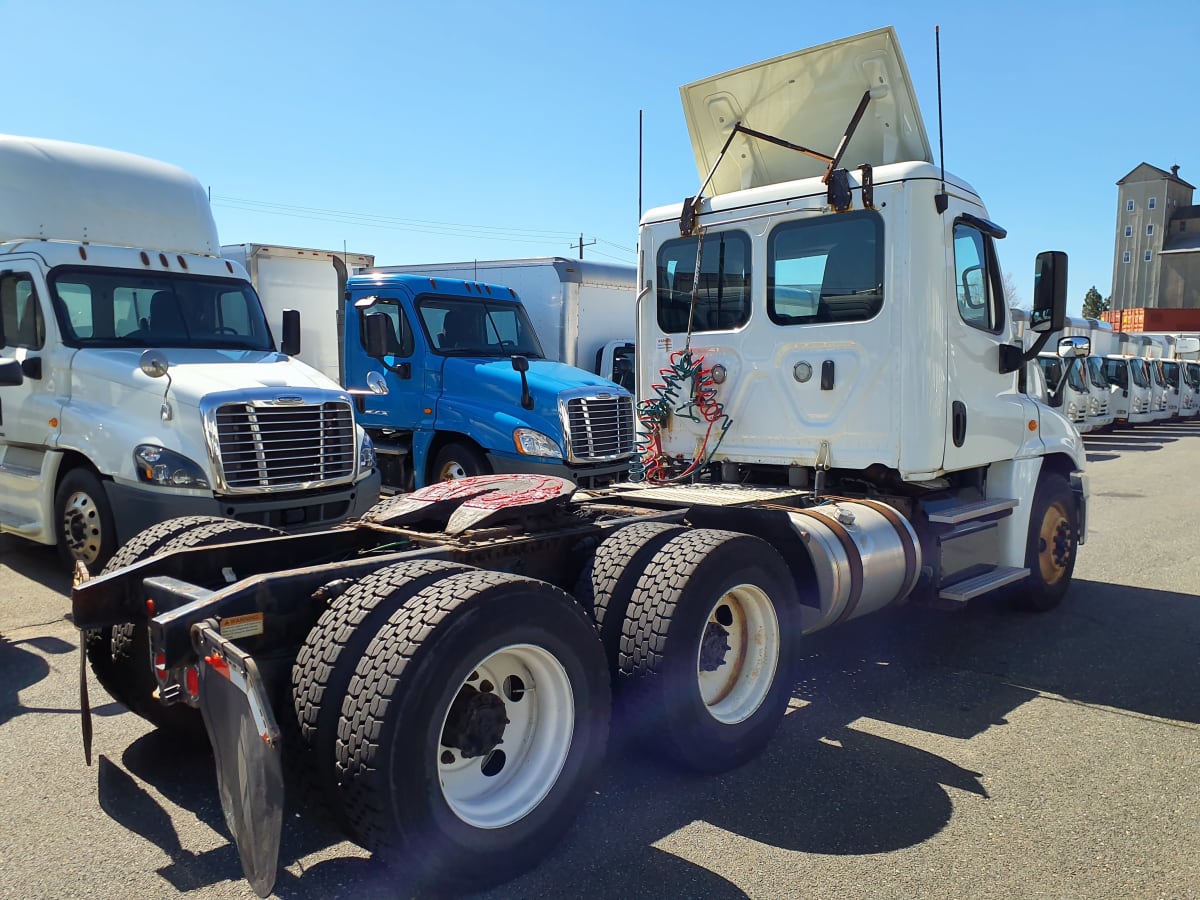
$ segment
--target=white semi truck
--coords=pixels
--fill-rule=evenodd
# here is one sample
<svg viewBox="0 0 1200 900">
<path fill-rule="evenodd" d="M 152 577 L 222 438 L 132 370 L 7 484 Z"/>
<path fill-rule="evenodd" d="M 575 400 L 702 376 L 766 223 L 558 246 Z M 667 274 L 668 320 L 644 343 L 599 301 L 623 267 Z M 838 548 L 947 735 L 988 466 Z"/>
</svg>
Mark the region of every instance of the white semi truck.
<svg viewBox="0 0 1200 900">
<path fill-rule="evenodd" d="M 904 602 L 959 607 L 975 598 L 1001 594 L 1025 610 L 1048 611 L 1066 595 L 1087 521 L 1085 453 L 1076 428 L 1029 390 L 1019 375 L 1065 318 L 1066 258 L 1059 252 L 1038 255 L 1028 349 L 1021 347 L 1005 304 L 997 247 L 1004 234 L 968 183 L 936 168 L 895 33 L 885 28 L 687 85 L 682 96 L 702 187 L 687 202 L 646 212 L 640 227 L 636 333 L 641 442 L 637 483 L 582 491 L 557 478 L 497 475 L 440 484 L 383 502 L 359 523 L 325 532 L 175 549 L 191 526 L 167 523 L 130 546 L 121 568 L 76 587 L 73 620 L 84 630 L 136 625 L 148 629 L 159 707 L 143 702 L 144 669 L 105 673 L 120 699 L 167 728 L 167 713 L 202 718 L 215 752 L 223 806 L 251 885 L 264 896 L 274 882 L 282 817 L 283 755 L 303 766 L 348 835 L 416 876 L 474 888 L 511 877 L 544 856 L 587 798 L 605 748 L 614 691 L 641 746 L 689 769 L 712 772 L 736 767 L 762 752 L 781 720 L 800 672 L 802 636 Z M 1063 358 L 1087 357 L 1087 337 L 1061 339 Z M 279 722 L 299 723 L 285 738 Z"/>
<path fill-rule="evenodd" d="M 278 343 L 243 269 L 222 257 L 206 194 L 194 177 L 175 167 L 122 152 L 50 140 L 0 135 L 0 419 L 0 529 L 59 549 L 98 572 L 120 544 L 162 519 L 184 515 L 233 517 L 266 526 L 294 529 L 326 527 L 367 510 L 379 496 L 379 479 L 370 442 L 356 425 L 350 396 L 335 383 L 294 359 L 298 321 L 288 316 Z"/>
</svg>

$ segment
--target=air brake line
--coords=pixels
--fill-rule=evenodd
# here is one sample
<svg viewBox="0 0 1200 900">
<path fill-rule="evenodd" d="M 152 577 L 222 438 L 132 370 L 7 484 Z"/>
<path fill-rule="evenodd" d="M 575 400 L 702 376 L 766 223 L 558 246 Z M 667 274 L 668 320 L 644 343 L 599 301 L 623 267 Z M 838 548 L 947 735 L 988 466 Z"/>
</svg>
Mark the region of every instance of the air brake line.
<svg viewBox="0 0 1200 900">
<path fill-rule="evenodd" d="M 703 257 L 704 232 L 701 228 L 697 236 L 696 262 L 689 305 L 687 330 L 684 348 L 670 355 L 668 367 L 659 370 L 662 382 L 650 385 L 654 395 L 638 403 L 639 436 L 630 469 L 630 481 L 662 484 L 683 481 L 711 462 L 732 422 L 717 398 L 717 385 L 712 376 L 712 370 L 703 366 L 703 356 L 694 358 L 691 348 L 695 309 L 698 301 Z M 661 436 L 663 430 L 673 415 L 707 426 L 704 436 L 691 462 L 677 474 L 671 473 L 671 462 L 662 449 Z M 719 428 L 715 444 L 708 450 L 714 427 Z M 685 386 L 690 382 L 691 390 L 684 394 Z"/>
</svg>

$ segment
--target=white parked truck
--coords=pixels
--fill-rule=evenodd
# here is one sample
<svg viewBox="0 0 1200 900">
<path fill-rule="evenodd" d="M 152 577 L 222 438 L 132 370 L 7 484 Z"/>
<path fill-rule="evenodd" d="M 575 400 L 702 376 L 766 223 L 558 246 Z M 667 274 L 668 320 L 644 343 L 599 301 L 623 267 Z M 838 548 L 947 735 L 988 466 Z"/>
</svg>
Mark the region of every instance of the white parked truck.
<svg viewBox="0 0 1200 900">
<path fill-rule="evenodd" d="M 242 267 L 221 258 L 214 221 L 204 191 L 194 177 L 173 166 L 127 153 L 51 140 L 0 135 L 0 530 L 52 545 L 98 572 L 120 543 L 162 519 L 184 515 L 222 516 L 290 529 L 327 527 L 366 510 L 378 497 L 379 479 L 369 441 L 356 425 L 350 396 L 336 384 L 293 358 L 297 321 L 289 316 L 278 343 Z"/>
<path fill-rule="evenodd" d="M 1091 354 L 1082 361 L 1085 378 L 1089 393 L 1087 420 L 1088 430 L 1094 432 L 1109 428 L 1113 423 L 1115 417 L 1109 406 L 1111 387 L 1104 373 L 1102 356 L 1097 349 L 1097 337 L 1103 342 L 1101 325 L 1108 325 L 1093 319 L 1068 317 L 1062 333 L 1065 336 L 1087 336 L 1092 346 Z"/>
<path fill-rule="evenodd" d="M 1173 415 L 1172 402 L 1174 398 L 1161 363 L 1163 357 L 1169 357 L 1172 352 L 1173 339 L 1168 336 L 1144 334 L 1140 334 L 1141 354 L 1150 378 L 1153 421 L 1169 420 Z"/>
<path fill-rule="evenodd" d="M 1106 362 L 1106 375 L 1121 391 L 1121 397 L 1114 400 L 1119 404 L 1118 409 L 1127 410 L 1126 415 L 1117 414 L 1117 422 L 1123 420 L 1130 425 L 1151 423 L 1155 418 L 1154 401 L 1149 370 L 1141 356 L 1141 341 L 1135 334 L 1117 333 L 1115 337 L 1116 349 L 1108 354 Z"/>
<path fill-rule="evenodd" d="M 73 620 L 83 629 L 141 627 L 150 634 L 143 660 L 104 674 L 117 698 L 169 728 L 168 712 L 203 719 L 214 750 L 226 817 L 253 887 L 265 896 L 274 882 L 282 814 L 282 753 L 306 767 L 347 834 L 418 876 L 475 888 L 511 877 L 547 853 L 589 795 L 606 742 L 614 690 L 641 747 L 700 772 L 730 770 L 759 754 L 773 736 L 801 674 L 803 635 L 903 602 L 956 607 L 1000 592 L 1025 609 L 1047 611 L 1063 600 L 1086 529 L 1087 485 L 1081 436 L 1059 412 L 1022 390 L 1021 371 L 1064 320 L 1067 259 L 1059 252 L 1038 254 L 1029 329 L 1039 336 L 1027 350 L 1015 342 L 997 251 L 1003 234 L 969 184 L 936 168 L 894 31 L 883 29 L 687 85 L 682 94 L 702 187 L 688 202 L 646 212 L 640 227 L 636 333 L 641 442 L 640 482 L 581 491 L 558 477 L 496 475 L 439 484 L 383 502 L 361 522 L 315 535 L 281 536 L 175 550 L 189 524 L 164 525 L 130 545 L 126 567 L 74 589 Z M 1061 339 L 1062 357 L 1087 357 L 1087 337 Z M 298 721 L 297 734 L 283 737 L 278 722 Z"/>
</svg>

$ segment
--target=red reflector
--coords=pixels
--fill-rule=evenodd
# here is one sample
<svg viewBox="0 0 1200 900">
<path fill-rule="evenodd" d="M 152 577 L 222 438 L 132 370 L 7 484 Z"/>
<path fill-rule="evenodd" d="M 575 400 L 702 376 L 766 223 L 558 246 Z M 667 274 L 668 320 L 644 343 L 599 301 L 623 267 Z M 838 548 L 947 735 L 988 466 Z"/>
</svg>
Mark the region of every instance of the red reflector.
<svg viewBox="0 0 1200 900">
<path fill-rule="evenodd" d="M 219 656 L 215 655 L 210 655 L 205 658 L 205 662 L 209 664 L 215 671 L 227 679 L 230 679 L 230 674 L 229 667 L 225 660 Z"/>
<path fill-rule="evenodd" d="M 154 662 L 154 666 L 157 671 L 161 673 L 166 671 L 165 658 L 165 654 L 161 653 L 155 654 Z"/>
<path fill-rule="evenodd" d="M 147 611 L 150 616 L 155 616 L 155 604 L 153 599 L 148 598 L 146 601 L 146 607 Z"/>
<path fill-rule="evenodd" d="M 199 696 L 199 678 L 198 669 L 194 666 L 188 666 L 185 671 L 185 683 L 186 689 L 190 696 L 194 698 Z"/>
</svg>

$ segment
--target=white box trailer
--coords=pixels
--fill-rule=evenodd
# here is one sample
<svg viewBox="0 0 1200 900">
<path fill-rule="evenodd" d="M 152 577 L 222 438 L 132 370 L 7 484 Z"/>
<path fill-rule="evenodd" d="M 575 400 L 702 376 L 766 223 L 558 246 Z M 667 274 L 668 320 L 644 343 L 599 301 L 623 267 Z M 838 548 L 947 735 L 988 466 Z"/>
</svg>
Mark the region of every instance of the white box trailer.
<svg viewBox="0 0 1200 900">
<path fill-rule="evenodd" d="M 621 384 L 624 358 L 632 364 L 636 293 L 636 267 L 629 265 L 555 257 L 420 264 L 377 267 L 376 271 L 387 273 L 408 273 L 502 285 L 514 289 L 523 302 L 549 358 L 600 374 Z"/>
<path fill-rule="evenodd" d="M 354 270 L 374 266 L 374 255 L 251 243 L 222 246 L 222 255 L 239 263 L 246 269 L 268 313 L 274 315 L 286 308 L 298 310 L 301 314 L 300 359 L 336 383 L 342 383 L 342 306 L 340 299 L 348 274 Z"/>
</svg>

